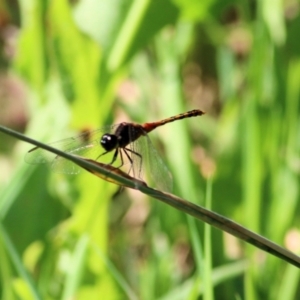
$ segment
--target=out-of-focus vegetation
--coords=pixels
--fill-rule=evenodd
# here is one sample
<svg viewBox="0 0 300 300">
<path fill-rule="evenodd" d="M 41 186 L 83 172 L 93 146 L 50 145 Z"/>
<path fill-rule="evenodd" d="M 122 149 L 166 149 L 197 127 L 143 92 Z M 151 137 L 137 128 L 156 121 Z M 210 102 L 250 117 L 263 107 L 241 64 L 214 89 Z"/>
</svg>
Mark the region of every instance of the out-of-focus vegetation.
<svg viewBox="0 0 300 300">
<path fill-rule="evenodd" d="M 85 0 L 77 1 L 55 0 L 9 1 L 0 1 L 0 123 L 19 130 L 34 138 L 48 142 L 71 136 L 81 130 L 129 120 L 141 123 L 162 119 L 197 107 L 207 112 L 204 116 L 169 124 L 150 134 L 153 142 L 172 172 L 174 180 L 174 193 L 190 201 L 203 205 L 212 190 L 212 209 L 279 244 L 300 254 L 299 210 L 300 134 L 299 102 L 300 98 L 300 4 L 298 0 L 276 1 L 246 1 L 121 0 L 109 1 Z M 117 191 L 117 187 L 86 172 L 73 176 L 53 173 L 49 167 L 26 165 L 23 158 L 30 145 L 19 143 L 0 135 L 0 182 L 0 291 L 3 299 L 198 299 L 203 295 L 203 299 L 296 299 L 300 297 L 298 269 L 251 246 L 247 246 L 221 231 L 213 230 L 173 209 L 130 190 Z"/>
</svg>

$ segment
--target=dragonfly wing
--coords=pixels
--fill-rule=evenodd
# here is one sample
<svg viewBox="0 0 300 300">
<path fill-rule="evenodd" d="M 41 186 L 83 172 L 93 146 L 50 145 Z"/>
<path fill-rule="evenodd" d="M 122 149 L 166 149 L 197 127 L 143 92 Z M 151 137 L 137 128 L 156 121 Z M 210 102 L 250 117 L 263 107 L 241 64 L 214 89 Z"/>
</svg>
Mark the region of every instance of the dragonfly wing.
<svg viewBox="0 0 300 300">
<path fill-rule="evenodd" d="M 99 156 L 104 151 L 99 143 L 104 132 L 110 133 L 114 130 L 115 126 L 108 126 L 103 128 L 92 131 L 85 132 L 75 137 L 65 139 L 49 144 L 51 146 L 64 152 L 84 157 L 85 158 L 96 160 Z M 41 148 L 35 147 L 28 152 L 25 156 L 25 161 L 30 164 L 36 164 L 51 163 L 52 168 L 54 171 L 62 173 L 75 174 L 79 173 L 81 168 L 77 166 L 73 163 L 48 151 Z"/>
<path fill-rule="evenodd" d="M 172 176 L 170 172 L 157 151 L 154 147 L 148 135 L 143 135 L 132 144 L 132 150 L 140 154 L 143 160 L 138 159 L 134 156 L 134 161 L 133 168 L 135 173 L 139 174 L 139 176 L 134 176 L 140 179 L 142 179 L 144 175 L 145 177 L 145 173 L 150 174 L 151 179 L 152 179 L 155 186 L 161 190 L 168 192 L 172 192 L 172 187 L 173 181 Z"/>
<path fill-rule="evenodd" d="M 145 153 L 145 151 L 144 147 L 146 146 L 142 137 L 141 137 L 137 140 L 129 144 L 130 146 L 131 152 L 129 153 L 132 161 L 132 176 L 138 179 L 143 180 L 145 176 L 145 167 L 143 162 L 144 158 L 148 153 Z"/>
<path fill-rule="evenodd" d="M 65 151 L 66 153 L 75 155 L 80 156 L 85 158 L 87 157 L 96 160 L 99 155 L 100 152 L 103 151 L 100 147 L 99 143 L 96 142 L 98 141 L 93 141 L 80 146 L 82 147 L 77 147 L 73 149 L 69 149 Z M 59 156 L 56 156 L 54 160 L 52 161 L 51 166 L 53 170 L 59 173 L 72 174 L 79 174 L 82 169 L 82 168 L 71 161 Z"/>
<path fill-rule="evenodd" d="M 25 158 L 25 162 L 29 163 L 30 164 L 39 164 L 48 163 L 52 161 L 55 157 L 56 155 L 43 149 L 36 147 L 31 149 L 26 153 Z"/>
</svg>

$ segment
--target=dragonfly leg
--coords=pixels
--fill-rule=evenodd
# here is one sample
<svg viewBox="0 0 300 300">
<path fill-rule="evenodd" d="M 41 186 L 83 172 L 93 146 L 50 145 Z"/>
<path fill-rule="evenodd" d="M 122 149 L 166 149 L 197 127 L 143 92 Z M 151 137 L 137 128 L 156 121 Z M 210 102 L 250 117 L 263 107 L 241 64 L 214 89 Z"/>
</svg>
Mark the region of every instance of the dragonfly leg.
<svg viewBox="0 0 300 300">
<path fill-rule="evenodd" d="M 121 168 L 124 164 L 123 155 L 121 150 L 120 148 L 119 154 L 120 152 L 121 165 L 115 168 Z M 112 163 L 114 162 L 116 158 L 115 158 Z M 118 147 L 116 151 L 119 149 Z"/>
<path fill-rule="evenodd" d="M 123 149 L 125 153 L 130 161 L 131 165 L 133 165 L 132 159 L 130 158 L 128 154 L 125 150 L 129 151 L 133 154 L 134 154 L 139 157 L 140 161 L 138 173 L 138 177 L 141 177 L 142 163 L 143 160 L 142 155 L 128 148 L 125 148 Z"/>
<path fill-rule="evenodd" d="M 103 156 L 108 153 L 109 153 L 109 151 L 105 151 L 105 152 L 101 154 L 98 156 L 97 155 L 96 161 L 102 156 Z"/>
<path fill-rule="evenodd" d="M 126 150 L 130 150 L 126 148 L 123 148 L 119 150 L 121 151 L 120 152 L 121 156 L 122 163 L 121 167 L 123 164 L 123 159 L 122 152 L 121 150 L 122 150 L 123 150 L 128 159 L 130 163 L 130 168 L 128 172 L 129 175 L 130 173 L 133 168 L 133 162 L 131 158 L 127 152 Z M 134 174 L 133 175 L 134 177 Z"/>
<path fill-rule="evenodd" d="M 114 153 L 112 161 L 107 165 L 112 165 L 116 160 L 119 153 L 118 148 L 116 148 L 115 153 Z M 103 156 L 111 151 L 105 151 L 105 152 L 99 155 L 96 159 L 96 161 L 102 156 Z M 122 160 L 122 164 L 121 166 L 123 165 L 123 161 Z"/>
<path fill-rule="evenodd" d="M 116 160 L 118 156 L 119 152 L 119 148 L 116 148 L 115 153 L 114 153 L 112 161 L 108 164 L 111 165 L 116 161 Z M 122 159 L 122 157 L 121 155 L 121 161 Z M 122 165 L 123 165 L 123 161 L 122 161 Z"/>
</svg>

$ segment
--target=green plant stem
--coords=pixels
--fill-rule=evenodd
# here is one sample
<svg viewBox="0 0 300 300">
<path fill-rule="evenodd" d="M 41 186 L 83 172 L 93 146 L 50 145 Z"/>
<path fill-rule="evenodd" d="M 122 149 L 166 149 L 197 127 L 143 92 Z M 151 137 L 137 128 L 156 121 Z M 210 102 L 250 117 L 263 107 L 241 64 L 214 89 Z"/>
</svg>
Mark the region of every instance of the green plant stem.
<svg viewBox="0 0 300 300">
<path fill-rule="evenodd" d="M 220 215 L 216 213 L 195 204 L 187 201 L 172 194 L 162 192 L 149 187 L 144 182 L 131 177 L 126 174 L 111 172 L 110 169 L 106 168 L 80 158 L 61 151 L 50 146 L 29 138 L 20 133 L 0 125 L 0 131 L 41 148 L 47 150 L 73 162 L 78 165 L 88 170 L 104 175 L 106 179 L 110 179 L 119 184 L 138 190 L 171 206 L 221 230 L 225 231 L 238 238 L 247 242 L 248 243 L 290 263 L 299 268 L 300 268 L 300 257 L 265 238 Z"/>
</svg>

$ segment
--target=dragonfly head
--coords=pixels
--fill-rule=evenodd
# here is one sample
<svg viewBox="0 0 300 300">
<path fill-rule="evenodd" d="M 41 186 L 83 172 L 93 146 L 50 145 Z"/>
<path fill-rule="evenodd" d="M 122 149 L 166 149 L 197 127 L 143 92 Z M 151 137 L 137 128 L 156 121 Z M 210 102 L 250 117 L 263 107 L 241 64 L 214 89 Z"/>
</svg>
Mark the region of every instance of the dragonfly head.
<svg viewBox="0 0 300 300">
<path fill-rule="evenodd" d="M 117 148 L 118 146 L 118 139 L 116 135 L 112 134 L 109 134 L 107 133 L 103 135 L 100 141 L 101 146 L 107 151 L 112 151 L 112 150 Z"/>
</svg>

